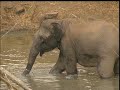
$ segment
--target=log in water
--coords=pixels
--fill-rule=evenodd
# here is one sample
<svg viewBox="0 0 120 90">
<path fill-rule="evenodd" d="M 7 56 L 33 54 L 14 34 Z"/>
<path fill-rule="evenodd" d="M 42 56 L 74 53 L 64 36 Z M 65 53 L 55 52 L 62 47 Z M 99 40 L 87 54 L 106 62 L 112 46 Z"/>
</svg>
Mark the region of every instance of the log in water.
<svg viewBox="0 0 120 90">
<path fill-rule="evenodd" d="M 25 85 L 26 84 L 12 74 L 8 71 L 6 70 L 2 67 L 0 67 L 0 74 L 1 72 L 0 76 L 3 81 L 2 76 L 2 74 L 4 74 L 8 76 L 8 78 L 9 78 L 15 83 L 21 87 L 26 90 L 33 90 L 29 88 Z M 9 83 L 8 81 L 7 83 Z M 5 79 L 4 78 L 4 80 L 5 80 Z M 10 83 L 10 85 L 11 85 L 11 84 Z"/>
</svg>

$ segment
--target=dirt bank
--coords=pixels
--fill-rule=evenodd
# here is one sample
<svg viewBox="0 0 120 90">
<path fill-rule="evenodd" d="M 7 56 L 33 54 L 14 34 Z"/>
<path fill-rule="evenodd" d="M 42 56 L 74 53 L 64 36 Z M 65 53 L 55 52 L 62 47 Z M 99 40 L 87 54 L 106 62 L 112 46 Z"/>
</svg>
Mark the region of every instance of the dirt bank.
<svg viewBox="0 0 120 90">
<path fill-rule="evenodd" d="M 119 2 L 115 1 L 99 1 L 94 2 L 90 1 L 84 2 L 86 1 L 77 2 L 79 1 L 75 2 L 71 1 L 67 2 L 63 1 L 62 2 L 54 1 L 55 2 L 51 1 L 31 1 L 32 2 L 24 1 L 10 1 L 12 2 L 5 1 L 7 2 L 3 1 L 1 2 L 0 12 L 1 10 L 0 16 L 1 14 L 1 23 L 0 21 L 1 32 L 5 32 L 12 29 L 15 30 L 22 30 L 26 29 L 31 30 L 37 30 L 41 16 L 45 14 L 45 13 L 57 11 L 59 14 L 59 18 L 74 18 L 79 19 L 80 24 L 81 23 L 85 21 L 90 17 L 93 17 L 97 19 L 101 19 L 114 23 L 118 28 L 119 18 Z"/>
</svg>

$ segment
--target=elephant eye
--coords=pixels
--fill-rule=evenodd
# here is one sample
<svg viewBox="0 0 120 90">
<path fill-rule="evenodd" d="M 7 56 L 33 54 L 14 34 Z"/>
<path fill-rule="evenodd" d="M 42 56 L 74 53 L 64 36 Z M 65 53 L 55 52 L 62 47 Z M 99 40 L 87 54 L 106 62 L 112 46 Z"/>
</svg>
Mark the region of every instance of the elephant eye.
<svg viewBox="0 0 120 90">
<path fill-rule="evenodd" d="M 45 41 L 42 41 L 42 45 L 44 42 Z"/>
<path fill-rule="evenodd" d="M 43 39 L 42 44 L 45 44 L 47 42 L 44 40 Z"/>
</svg>

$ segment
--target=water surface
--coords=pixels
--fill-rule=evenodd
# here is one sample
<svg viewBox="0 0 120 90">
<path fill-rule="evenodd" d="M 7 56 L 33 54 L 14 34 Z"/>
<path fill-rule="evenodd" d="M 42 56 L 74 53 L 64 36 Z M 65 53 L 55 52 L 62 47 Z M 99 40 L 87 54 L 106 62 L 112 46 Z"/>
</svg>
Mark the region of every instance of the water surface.
<svg viewBox="0 0 120 90">
<path fill-rule="evenodd" d="M 110 79 L 100 79 L 96 71 L 96 68 L 90 67 L 92 68 L 88 68 L 78 65 L 78 71 L 79 71 L 77 79 L 67 79 L 65 78 L 66 74 L 65 71 L 62 75 L 56 76 L 50 75 L 49 72 L 50 70 L 54 65 L 58 57 L 59 51 L 56 49 L 50 52 L 44 54 L 43 57 L 38 56 L 32 70 L 28 76 L 26 77 L 25 77 L 21 75 L 25 67 L 26 67 L 29 50 L 30 49 L 33 38 L 33 31 L 19 31 L 17 32 L 11 32 L 2 38 L 1 39 L 1 50 L 0 54 L 1 62 L 1 66 L 8 70 L 9 71 L 13 74 L 20 79 L 25 82 L 28 87 L 32 88 L 32 90 L 119 90 L 119 78 L 120 77 L 116 76 Z M 8 90 L 6 86 L 2 81 L 1 83 L 0 90 Z"/>
</svg>

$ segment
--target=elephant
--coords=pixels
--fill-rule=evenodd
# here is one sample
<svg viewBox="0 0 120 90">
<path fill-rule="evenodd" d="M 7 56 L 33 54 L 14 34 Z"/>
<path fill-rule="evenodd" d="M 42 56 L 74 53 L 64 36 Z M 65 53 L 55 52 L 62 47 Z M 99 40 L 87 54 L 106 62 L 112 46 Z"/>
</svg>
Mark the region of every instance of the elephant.
<svg viewBox="0 0 120 90">
<path fill-rule="evenodd" d="M 56 63 L 50 71 L 49 73 L 52 74 L 60 74 L 64 71 L 66 71 L 67 75 L 73 75 L 78 74 L 77 65 L 77 63 L 83 66 L 88 67 L 97 67 L 97 69 L 96 69 L 98 73 L 101 78 L 110 78 L 114 76 L 115 74 L 119 73 L 119 31 L 117 27 L 114 24 L 106 22 L 107 21 L 101 20 L 92 20 L 89 22 L 82 24 L 75 24 L 68 20 L 64 19 L 48 18 L 49 19 L 45 18 L 41 23 L 39 29 L 36 33 L 31 47 L 28 59 L 28 62 L 26 67 L 23 73 L 25 75 L 29 74 L 31 70 L 36 58 L 39 53 L 41 57 L 45 52 L 48 52 L 56 48 L 58 48 L 60 52 L 59 55 L 58 59 Z"/>
</svg>

